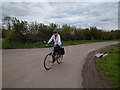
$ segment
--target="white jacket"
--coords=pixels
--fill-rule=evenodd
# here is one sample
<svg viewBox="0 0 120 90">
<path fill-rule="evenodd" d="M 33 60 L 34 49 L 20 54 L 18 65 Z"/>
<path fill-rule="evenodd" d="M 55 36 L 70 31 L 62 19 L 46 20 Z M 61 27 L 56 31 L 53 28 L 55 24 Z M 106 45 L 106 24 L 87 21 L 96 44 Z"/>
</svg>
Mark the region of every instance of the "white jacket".
<svg viewBox="0 0 120 90">
<path fill-rule="evenodd" d="M 53 40 L 54 41 L 54 45 L 59 44 L 57 45 L 62 45 L 61 40 L 61 38 L 59 34 L 58 34 L 55 40 L 55 36 L 53 34 L 52 36 L 48 42 L 49 43 Z"/>
</svg>

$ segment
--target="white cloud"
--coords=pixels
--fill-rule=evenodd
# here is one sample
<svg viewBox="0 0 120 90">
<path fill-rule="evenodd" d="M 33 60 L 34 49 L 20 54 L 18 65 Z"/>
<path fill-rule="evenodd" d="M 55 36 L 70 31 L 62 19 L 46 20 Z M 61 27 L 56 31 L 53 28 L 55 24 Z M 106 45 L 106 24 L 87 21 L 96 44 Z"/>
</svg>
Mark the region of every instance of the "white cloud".
<svg viewBox="0 0 120 90">
<path fill-rule="evenodd" d="M 85 27 L 89 27 L 94 26 L 106 29 L 106 30 L 117 29 L 118 27 L 117 22 L 118 18 L 118 13 L 117 9 L 118 7 L 118 3 L 112 2 L 107 3 L 105 2 L 85 2 L 84 3 L 80 2 L 75 3 L 71 2 L 60 2 L 62 3 L 54 2 L 21 2 L 23 3 L 19 2 L 9 2 L 1 4 L 4 6 L 2 6 L 3 11 L 2 15 L 4 16 L 8 15 L 10 16 L 14 16 L 18 18 L 19 19 L 26 20 L 30 22 L 32 21 L 36 21 L 40 23 L 44 23 L 47 24 L 52 23 L 56 23 L 60 25 L 66 24 L 80 26 Z"/>
<path fill-rule="evenodd" d="M 119 2 L 119 0 L 3 0 L 3 2 Z"/>
</svg>

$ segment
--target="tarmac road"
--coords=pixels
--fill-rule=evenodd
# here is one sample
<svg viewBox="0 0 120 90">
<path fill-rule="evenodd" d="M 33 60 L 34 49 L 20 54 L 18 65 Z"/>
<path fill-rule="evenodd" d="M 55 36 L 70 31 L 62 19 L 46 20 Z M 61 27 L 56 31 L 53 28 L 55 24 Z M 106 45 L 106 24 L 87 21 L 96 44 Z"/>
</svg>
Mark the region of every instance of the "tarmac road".
<svg viewBox="0 0 120 90">
<path fill-rule="evenodd" d="M 9 49 L 3 50 L 2 55 L 2 87 L 5 88 L 82 88 L 82 71 L 85 60 L 84 58 L 86 57 L 88 53 L 94 50 L 99 49 L 106 46 L 114 44 L 116 44 L 119 42 L 100 42 L 98 43 L 84 44 L 69 46 L 65 46 L 66 54 L 65 54 L 63 62 L 59 65 L 56 63 L 53 65 L 52 69 L 48 71 L 44 69 L 43 64 L 44 57 L 45 57 L 48 52 L 49 54 L 49 49 L 47 48 L 26 49 Z"/>
</svg>

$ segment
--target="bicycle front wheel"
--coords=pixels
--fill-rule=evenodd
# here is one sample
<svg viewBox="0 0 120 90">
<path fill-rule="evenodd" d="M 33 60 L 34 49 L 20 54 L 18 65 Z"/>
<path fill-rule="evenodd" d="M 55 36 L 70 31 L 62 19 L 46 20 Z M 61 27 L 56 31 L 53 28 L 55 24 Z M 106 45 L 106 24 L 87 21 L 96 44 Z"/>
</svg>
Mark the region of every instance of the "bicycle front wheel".
<svg viewBox="0 0 120 90">
<path fill-rule="evenodd" d="M 46 55 L 46 56 L 44 60 L 44 68 L 47 70 L 51 69 L 51 68 L 53 64 L 52 60 L 53 62 L 53 56 L 50 54 Z"/>
</svg>

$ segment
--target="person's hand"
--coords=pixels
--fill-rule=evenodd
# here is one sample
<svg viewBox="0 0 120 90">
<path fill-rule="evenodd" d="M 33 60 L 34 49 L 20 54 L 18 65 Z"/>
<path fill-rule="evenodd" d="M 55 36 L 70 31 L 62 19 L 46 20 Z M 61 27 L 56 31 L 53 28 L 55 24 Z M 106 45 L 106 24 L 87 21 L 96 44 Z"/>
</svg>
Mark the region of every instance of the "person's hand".
<svg viewBox="0 0 120 90">
<path fill-rule="evenodd" d="M 49 44 L 46 44 L 46 48 L 48 45 Z"/>
<path fill-rule="evenodd" d="M 46 46 L 49 46 L 49 43 L 47 42 Z"/>
</svg>

